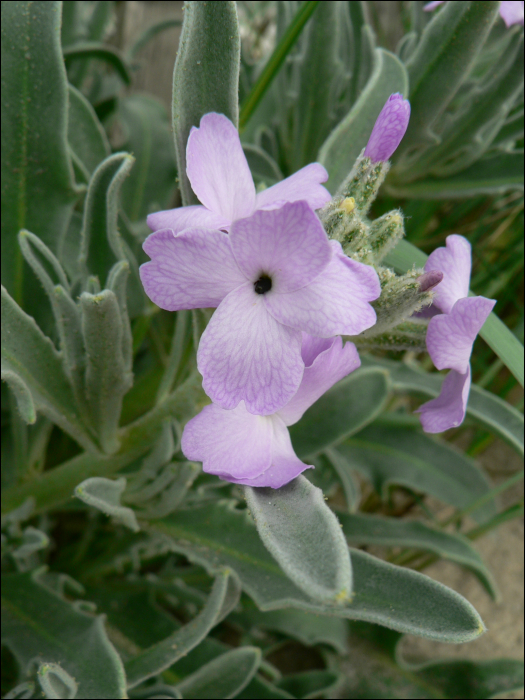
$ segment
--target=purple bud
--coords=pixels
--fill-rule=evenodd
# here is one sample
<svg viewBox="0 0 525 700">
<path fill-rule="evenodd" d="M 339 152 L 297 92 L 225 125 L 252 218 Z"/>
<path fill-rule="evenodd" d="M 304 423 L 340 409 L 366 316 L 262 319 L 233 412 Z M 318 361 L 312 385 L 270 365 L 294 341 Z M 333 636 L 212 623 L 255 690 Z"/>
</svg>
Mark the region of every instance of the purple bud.
<svg viewBox="0 0 525 700">
<path fill-rule="evenodd" d="M 444 276 L 442 271 L 435 270 L 430 270 L 432 271 L 426 272 L 422 275 L 416 280 L 419 284 L 419 289 L 420 293 L 426 292 L 432 289 L 438 285 L 442 281 Z"/>
<path fill-rule="evenodd" d="M 398 147 L 406 131 L 408 125 L 410 114 L 410 103 L 399 93 L 395 93 L 390 96 L 380 113 L 376 121 L 364 153 L 364 157 L 369 157 L 374 163 L 388 160 Z"/>
</svg>

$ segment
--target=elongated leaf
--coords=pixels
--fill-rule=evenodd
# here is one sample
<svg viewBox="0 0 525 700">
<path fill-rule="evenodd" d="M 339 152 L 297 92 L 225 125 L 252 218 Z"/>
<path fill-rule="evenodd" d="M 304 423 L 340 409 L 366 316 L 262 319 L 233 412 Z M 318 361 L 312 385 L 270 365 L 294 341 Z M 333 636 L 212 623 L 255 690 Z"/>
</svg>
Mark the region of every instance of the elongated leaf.
<svg viewBox="0 0 525 700">
<path fill-rule="evenodd" d="M 337 687 L 341 685 L 344 678 L 341 674 L 334 671 L 326 670 L 313 670 L 287 675 L 279 681 L 279 687 L 290 693 L 293 697 L 300 698 L 316 698 L 329 696 L 334 692 Z"/>
<path fill-rule="evenodd" d="M 135 165 L 122 187 L 122 205 L 131 222 L 145 218 L 151 212 L 169 208 L 175 191 L 177 175 L 172 135 L 169 128 L 168 115 L 163 105 L 150 97 L 139 95 L 131 95 L 120 101 L 118 116 L 124 129 L 126 150 L 133 153 L 136 159 Z"/>
<path fill-rule="evenodd" d="M 292 581 L 312 599 L 328 603 L 343 603 L 350 599 L 352 590 L 352 575 L 348 549 L 338 521 L 333 512 L 325 503 L 322 491 L 311 484 L 304 476 L 300 476 L 279 489 L 246 487 L 245 491 L 247 502 L 262 541 Z"/>
<path fill-rule="evenodd" d="M 246 646 L 227 652 L 204 666 L 195 673 L 183 680 L 177 687 L 184 698 L 192 699 L 207 698 L 213 699 L 232 698 L 248 684 L 255 674 L 261 661 L 261 653 L 258 648 Z"/>
<path fill-rule="evenodd" d="M 92 106 L 79 90 L 69 84 L 68 89 L 69 106 L 68 119 L 68 143 L 87 171 L 91 175 L 96 168 L 110 153 L 110 147 L 104 130 Z"/>
<path fill-rule="evenodd" d="M 357 370 L 330 389 L 308 410 L 300 421 L 289 429 L 295 450 L 302 459 L 316 454 L 343 440 L 348 436 L 353 434 L 373 420 L 383 409 L 388 396 L 389 387 L 387 374 L 381 371 Z"/>
<path fill-rule="evenodd" d="M 223 570 L 218 574 L 211 593 L 206 605 L 195 620 L 176 631 L 170 636 L 131 659 L 126 664 L 126 671 L 129 687 L 133 687 L 168 668 L 202 641 L 213 627 L 225 617 L 237 604 L 240 592 L 240 588 L 237 579 L 227 570 Z M 198 697 L 190 694 L 184 697 Z M 209 697 L 206 693 L 201 697 Z"/>
<path fill-rule="evenodd" d="M 239 699 L 254 700 L 275 700 L 293 698 L 294 696 L 280 688 L 270 683 L 259 675 L 260 676 L 254 676 L 248 685 L 243 690 L 236 694 L 235 698 Z"/>
<path fill-rule="evenodd" d="M 467 408 L 467 414 L 490 431 L 500 437 L 523 456 L 524 450 L 523 437 L 524 417 L 518 410 L 497 396 L 475 385 L 472 385 Z M 434 398 L 439 395 L 444 377 L 436 373 L 429 374 L 421 371 L 404 363 L 382 359 L 363 358 L 364 366 L 377 365 L 389 370 L 393 390 L 401 392 L 413 392 Z"/>
<path fill-rule="evenodd" d="M 1 375 L 2 381 L 7 382 L 16 399 L 19 412 L 22 419 L 28 424 L 34 424 L 37 419 L 36 407 L 31 392 L 19 375 L 15 372 L 5 368 L 2 363 L 2 371 Z"/>
<path fill-rule="evenodd" d="M 173 129 L 178 173 L 183 205 L 198 203 L 186 174 L 186 146 L 191 127 L 198 126 L 202 116 L 210 111 L 225 114 L 236 126 L 238 122 L 238 89 L 240 58 L 240 39 L 236 3 L 229 0 L 205 3 L 191 0 L 185 4 L 184 19 L 173 79 Z"/>
<path fill-rule="evenodd" d="M 524 347 L 514 335 L 496 315 L 492 312 L 479 333 L 487 343 L 500 358 L 523 387 L 525 381 L 525 372 Z M 385 258 L 384 264 L 393 267 L 397 271 L 403 273 L 411 269 L 414 264 L 419 267 L 424 267 L 427 258 L 425 254 L 407 241 L 402 240 Z"/>
<path fill-rule="evenodd" d="M 268 187 L 283 179 L 283 176 L 277 164 L 272 157 L 267 154 L 264 150 L 252 144 L 243 144 L 243 149 L 254 180 L 256 184 L 263 183 Z"/>
<path fill-rule="evenodd" d="M 84 292 L 80 300 L 82 312 L 82 329 L 87 355 L 85 380 L 86 396 L 93 427 L 98 436 L 104 452 L 111 454 L 117 450 L 119 446 L 117 435 L 123 397 L 132 384 L 131 359 L 131 337 L 127 339 L 128 351 L 125 356 L 122 349 L 127 345 L 123 340 L 127 318 L 122 318 L 117 297 L 111 290 L 104 290 L 100 294 L 92 295 Z"/>
<path fill-rule="evenodd" d="M 38 303 L 39 287 L 24 265 L 16 238 L 20 229 L 27 228 L 33 231 L 55 252 L 65 232 L 77 195 L 74 187 L 72 170 L 67 149 L 67 81 L 60 48 L 61 3 L 52 1 L 40 2 L 15 1 L 2 4 L 2 112 L 2 282 L 18 303 L 27 308 L 26 303 Z"/>
<path fill-rule="evenodd" d="M 406 96 L 408 92 L 408 77 L 404 66 L 398 58 L 384 49 L 378 48 L 374 51 L 375 59 L 373 72 L 354 106 L 328 137 L 320 149 L 317 159 L 328 169 L 329 179 L 325 185 L 333 194 L 350 172 L 355 161 L 361 151 L 366 145 L 376 119 L 389 96 L 396 91 Z"/>
<path fill-rule="evenodd" d="M 430 494 L 449 504 L 459 508 L 465 507 L 490 491 L 490 485 L 475 461 L 445 443 L 420 432 L 405 428 L 380 425 L 372 425 L 350 438 L 338 448 L 341 453 L 349 462 L 352 467 L 370 479 L 378 492 L 385 494 L 391 484 L 400 484 L 421 492 Z M 495 515 L 495 505 L 492 501 L 474 512 L 473 517 L 482 522 Z"/>
<path fill-rule="evenodd" d="M 458 1 L 447 5 L 435 15 L 424 31 L 417 49 L 413 52 L 407 65 L 410 82 L 411 117 L 407 132 L 401 144 L 398 156 L 420 143 L 431 143 L 436 139 L 431 134 L 432 125 L 443 112 L 468 75 L 498 14 L 499 3 L 491 1 L 475 2 Z"/>
<path fill-rule="evenodd" d="M 48 662 L 59 663 L 62 668 L 78 685 L 78 697 L 91 698 L 125 698 L 125 687 L 124 670 L 120 659 L 105 633 L 102 617 L 85 613 L 53 592 L 39 581 L 39 572 L 6 575 L 2 577 L 2 641 L 10 648 L 24 673 L 35 658 L 44 659 Z"/>
<path fill-rule="evenodd" d="M 497 595 L 494 580 L 481 558 L 468 539 L 459 534 L 453 534 L 437 530 L 419 522 L 361 514 L 349 514 L 337 512 L 338 517 L 342 525 L 345 536 L 350 544 L 358 545 L 363 544 L 374 544 L 395 547 L 413 548 L 435 553 L 439 556 L 464 566 L 473 572 L 490 595 L 495 599 Z"/>
<path fill-rule="evenodd" d="M 75 698 L 78 690 L 78 685 L 74 679 L 58 664 L 54 663 L 45 663 L 39 665 L 38 672 L 38 679 L 46 698 Z"/>
<path fill-rule="evenodd" d="M 337 450 L 333 449 L 328 449 L 321 455 L 317 459 L 328 463 L 337 474 L 343 488 L 349 512 L 355 512 L 358 508 L 361 497 L 360 487 L 352 473 L 347 461 L 343 458 Z"/>
<path fill-rule="evenodd" d="M 82 241 L 79 259 L 81 265 L 85 267 L 85 273 L 98 276 L 100 283 L 104 284 L 110 269 L 116 261 L 126 259 L 122 238 L 117 227 L 117 203 L 120 186 L 132 167 L 135 158 L 126 153 L 118 153 L 109 157 L 100 164 L 94 173 L 90 182 L 84 209 L 83 224 L 81 236 Z"/>
<path fill-rule="evenodd" d="M 112 66 L 127 86 L 131 83 L 131 79 L 125 58 L 116 48 L 96 42 L 79 42 L 63 48 L 63 55 L 67 66 L 75 61 L 95 59 L 105 62 Z"/>
<path fill-rule="evenodd" d="M 351 550 L 354 584 L 354 596 L 351 603 L 345 606 L 329 606 L 316 603 L 307 597 L 283 572 L 263 545 L 252 521 L 245 512 L 237 510 L 234 503 L 223 502 L 205 505 L 191 510 L 181 510 L 154 524 L 153 529 L 166 535 L 173 549 L 211 571 L 220 566 L 230 567 L 238 574 L 244 590 L 252 597 L 261 610 L 273 610 L 291 607 L 346 618 L 370 621 L 397 630 L 442 641 L 458 642 L 476 638 L 484 631 L 483 623 L 471 605 L 454 591 L 417 572 L 388 564 L 359 550 Z"/>
<path fill-rule="evenodd" d="M 100 477 L 94 477 L 84 481 L 75 488 L 74 495 L 81 500 L 89 505 L 94 507 L 117 520 L 135 532 L 140 529 L 136 519 L 135 513 L 131 509 L 121 505 L 120 500 L 122 494 L 126 486 L 126 479 L 122 477 L 116 480 L 111 480 Z"/>
<path fill-rule="evenodd" d="M 73 391 L 59 355 L 51 342 L 40 330 L 32 318 L 23 312 L 2 286 L 2 370 L 17 375 L 19 388 L 25 400 L 30 392 L 34 406 L 54 423 L 58 425 L 88 450 L 96 450 L 95 444 L 84 426 L 76 409 Z M 27 411 L 23 409 L 27 418 L 32 416 L 28 403 Z M 27 392 L 20 388 L 21 383 L 27 388 Z"/>
</svg>

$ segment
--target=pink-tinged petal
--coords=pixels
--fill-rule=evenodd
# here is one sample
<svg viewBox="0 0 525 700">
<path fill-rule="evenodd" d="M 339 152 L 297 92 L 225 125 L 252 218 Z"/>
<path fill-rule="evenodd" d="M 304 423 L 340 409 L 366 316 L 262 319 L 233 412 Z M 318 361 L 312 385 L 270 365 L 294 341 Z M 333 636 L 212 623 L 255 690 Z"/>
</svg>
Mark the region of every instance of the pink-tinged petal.
<svg viewBox="0 0 525 700">
<path fill-rule="evenodd" d="M 251 217 L 234 222 L 229 233 L 233 252 L 237 263 L 248 279 L 255 281 L 265 274 L 271 278 L 272 282 L 271 294 L 293 291 L 306 285 L 327 266 L 332 256 L 329 240 L 319 219 L 304 201 L 284 204 L 280 209 L 256 211 Z"/>
<path fill-rule="evenodd" d="M 214 404 L 207 406 L 186 424 L 182 437 L 181 448 L 183 453 L 188 459 L 203 462 L 203 471 L 217 475 L 226 473 L 235 478 L 254 478 L 267 469 L 271 462 L 271 451 L 273 430 L 271 417 L 257 416 L 249 413 L 242 402 L 235 409 L 227 411 Z"/>
<path fill-rule="evenodd" d="M 437 369 L 452 369 L 462 374 L 466 372 L 469 362 L 473 343 L 496 302 L 482 297 L 468 297 L 457 301 L 449 314 L 441 314 L 434 317 L 430 320 L 427 332 L 426 341 L 427 349 L 434 364 Z"/>
<path fill-rule="evenodd" d="M 451 370 L 445 378 L 440 395 L 436 398 L 422 405 L 416 412 L 421 414 L 420 420 L 425 432 L 430 433 L 439 433 L 454 427 L 458 427 L 464 420 L 471 383 L 471 377 L 470 364 L 464 374 Z"/>
<path fill-rule="evenodd" d="M 288 483 L 305 470 L 314 466 L 305 464 L 299 460 L 294 451 L 291 442 L 288 430 L 280 418 L 274 415 L 270 417 L 273 425 L 273 434 L 271 463 L 270 467 L 259 476 L 251 479 L 235 479 L 225 475 L 220 478 L 254 487 L 268 487 L 276 489 Z"/>
<path fill-rule="evenodd" d="M 410 116 L 410 103 L 399 93 L 395 93 L 390 96 L 381 111 L 376 121 L 364 152 L 364 156 L 370 158 L 374 163 L 388 160 L 398 147 L 407 129 Z"/>
<path fill-rule="evenodd" d="M 509 27 L 515 24 L 524 24 L 524 4 L 523 0 L 519 1 L 505 1 L 503 0 L 500 5 L 500 15 L 504 21 L 507 27 Z"/>
<path fill-rule="evenodd" d="M 201 338 L 197 356 L 198 368 L 203 377 L 203 388 L 214 402 L 227 409 L 232 409 L 243 399 L 249 412 L 264 415 L 271 414 L 286 404 L 297 390 L 301 381 L 304 365 L 301 356 L 301 333 L 281 325 L 267 312 L 262 295 L 255 294 L 252 283 L 248 283 L 231 292 L 217 308 Z"/>
<path fill-rule="evenodd" d="M 435 0 L 437 1 L 427 3 L 423 8 L 424 11 L 431 11 L 433 10 L 442 4 L 444 4 L 444 0 Z"/>
<path fill-rule="evenodd" d="M 320 184 L 328 180 L 328 174 L 325 168 L 319 163 L 311 163 L 289 177 L 256 195 L 256 209 L 266 209 L 278 206 L 285 202 L 306 201 L 312 209 L 319 209 L 330 200 L 331 196 L 327 189 Z"/>
<path fill-rule="evenodd" d="M 175 236 L 171 230 L 158 231 L 150 235 L 143 244 L 143 249 L 153 260 L 140 266 L 140 277 L 147 295 L 156 304 L 162 308 L 171 311 L 185 309 L 217 307 L 227 294 L 237 287 L 245 283 L 246 279 L 238 268 L 232 254 L 228 234 L 218 231 L 195 229 L 189 229 Z"/>
<path fill-rule="evenodd" d="M 310 367 L 318 356 L 323 352 L 331 348 L 335 338 L 318 338 L 302 332 L 302 343 L 301 354 L 305 367 Z"/>
<path fill-rule="evenodd" d="M 439 307 L 444 313 L 448 314 L 458 299 L 468 297 L 471 268 L 471 245 L 464 237 L 454 234 L 447 237 L 445 247 L 438 248 L 431 253 L 425 265 L 425 272 L 437 270 L 443 272 L 443 280 L 435 288 L 435 295 L 433 304 Z"/>
<path fill-rule="evenodd" d="M 203 205 L 211 211 L 230 221 L 251 215 L 255 208 L 255 189 L 252 176 L 242 148 L 236 127 L 222 114 L 210 113 L 201 117 L 200 128 L 192 128 L 187 145 L 187 174 L 193 190 Z"/>
<path fill-rule="evenodd" d="M 166 229 L 171 229 L 176 234 L 188 228 L 203 228 L 220 230 L 229 228 L 230 221 L 210 211 L 205 207 L 201 205 L 195 205 L 157 212 L 149 214 L 147 218 L 147 224 L 152 231 L 156 231 Z"/>
<path fill-rule="evenodd" d="M 369 302 L 380 296 L 380 284 L 376 271 L 371 267 L 348 258 L 341 253 L 335 252 L 330 263 L 312 283 L 296 291 L 285 294 L 264 294 L 265 303 L 275 319 L 288 326 L 302 330 L 312 335 L 326 338 L 342 334 L 355 336 L 376 323 L 376 314 Z M 333 249 L 337 250 L 336 246 L 332 245 Z"/>
<path fill-rule="evenodd" d="M 298 421 L 309 407 L 337 382 L 358 368 L 361 363 L 356 347 L 353 343 L 348 342 L 343 346 L 342 338 L 338 337 L 333 340 L 330 348 L 320 353 L 310 367 L 305 368 L 301 384 L 297 392 L 285 407 L 279 410 L 278 414 L 287 426 L 292 425 Z"/>
</svg>

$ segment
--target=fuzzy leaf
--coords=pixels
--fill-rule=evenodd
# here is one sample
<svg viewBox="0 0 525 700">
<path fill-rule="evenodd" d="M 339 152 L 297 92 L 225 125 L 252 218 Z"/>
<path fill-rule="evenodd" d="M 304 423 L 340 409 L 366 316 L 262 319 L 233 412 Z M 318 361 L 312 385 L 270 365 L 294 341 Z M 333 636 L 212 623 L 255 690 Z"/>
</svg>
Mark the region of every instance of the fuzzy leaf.
<svg viewBox="0 0 525 700">
<path fill-rule="evenodd" d="M 185 4 L 184 19 L 173 79 L 173 127 L 179 179 L 183 205 L 196 204 L 198 200 L 192 190 L 186 174 L 186 146 L 191 127 L 198 126 L 202 115 L 211 112 L 222 113 L 237 126 L 238 120 L 238 91 L 240 56 L 240 39 L 236 3 L 230 0 L 203 3 L 195 0 L 190 0 Z"/>
<path fill-rule="evenodd" d="M 58 425 L 76 440 L 86 449 L 96 451 L 95 445 L 88 432 L 84 427 L 76 409 L 73 391 L 59 355 L 51 342 L 40 330 L 32 318 L 23 312 L 2 286 L 2 370 L 17 375 L 19 388 L 23 384 L 31 394 L 34 406 L 54 423 Z M 28 406 L 26 416 L 31 417 L 31 411 Z M 25 399 L 27 394 L 23 392 Z"/>
<path fill-rule="evenodd" d="M 375 51 L 375 59 L 373 72 L 358 99 L 349 112 L 330 134 L 320 149 L 317 159 L 328 169 L 329 179 L 325 185 L 332 193 L 336 192 L 351 170 L 358 156 L 367 143 L 376 119 L 389 96 L 396 91 L 406 96 L 408 91 L 408 77 L 404 66 L 395 55 L 378 47 Z"/>
<path fill-rule="evenodd" d="M 322 605 L 311 600 L 287 577 L 264 546 L 251 519 L 246 512 L 237 510 L 234 502 L 220 502 L 188 510 L 180 510 L 152 526 L 154 530 L 165 535 L 172 548 L 212 572 L 222 565 L 233 569 L 239 577 L 243 588 L 262 611 L 293 607 L 312 612 L 368 621 L 401 631 L 441 641 L 460 642 L 477 638 L 484 630 L 483 623 L 473 607 L 457 593 L 418 572 L 386 563 L 359 550 L 351 550 L 354 585 L 354 597 L 349 605 Z"/>
<path fill-rule="evenodd" d="M 306 412 L 301 420 L 289 429 L 295 450 L 302 459 L 319 453 L 356 432 L 376 418 L 383 409 L 388 396 L 389 386 L 387 373 L 380 371 L 371 371 L 367 369 L 354 372 L 338 383 L 327 392 Z"/>
<path fill-rule="evenodd" d="M 14 1 L 2 4 L 2 178 L 2 282 L 18 303 L 26 308 L 28 303 L 38 304 L 40 288 L 24 266 L 16 238 L 20 229 L 27 228 L 35 232 L 52 250 L 56 251 L 65 232 L 77 197 L 67 146 L 67 83 L 60 45 L 61 2 L 52 1 L 40 2 Z"/>
<path fill-rule="evenodd" d="M 255 674 L 261 662 L 261 651 L 254 647 L 244 646 L 225 653 L 202 667 L 198 671 L 187 677 L 176 686 L 184 698 L 189 700 L 203 698 L 215 699 L 232 698 L 248 684 Z"/>
<path fill-rule="evenodd" d="M 475 461 L 445 443 L 418 431 L 397 426 L 371 425 L 339 446 L 338 450 L 348 461 L 351 466 L 369 479 L 377 491 L 386 497 L 390 485 L 399 484 L 430 495 L 458 508 L 464 508 L 490 491 L 490 484 Z M 494 501 L 491 501 L 474 512 L 473 517 L 481 522 L 488 520 L 496 513 Z"/>
<path fill-rule="evenodd" d="M 124 671 L 121 660 L 106 635 L 102 617 L 87 614 L 46 587 L 40 580 L 42 570 L 21 574 L 8 574 L 2 577 L 2 640 L 13 653 L 24 673 L 28 670 L 35 657 L 46 660 L 48 664 L 60 662 L 61 667 L 78 685 L 78 698 L 125 698 L 125 686 Z"/>
<path fill-rule="evenodd" d="M 240 593 L 239 580 L 226 569 L 219 572 L 216 579 L 210 596 L 205 606 L 199 614 L 192 622 L 176 631 L 168 637 L 126 662 L 126 671 L 129 687 L 133 687 L 168 668 L 202 641 L 213 627 L 219 623 L 238 603 Z M 184 692 L 184 697 L 200 697 L 197 695 L 188 695 Z M 205 693 L 201 697 L 213 697 Z"/>
<path fill-rule="evenodd" d="M 344 680 L 344 676 L 332 670 L 311 670 L 287 675 L 278 682 L 278 686 L 282 689 L 288 691 L 294 698 L 310 698 L 329 697 Z"/>
<path fill-rule="evenodd" d="M 304 476 L 300 476 L 279 489 L 246 487 L 245 491 L 246 499 L 260 536 L 265 545 L 292 581 L 311 598 L 326 603 L 343 603 L 350 599 L 352 590 L 352 575 L 348 549 L 338 521 L 333 512 L 325 503 L 322 491 L 311 484 Z"/>
<path fill-rule="evenodd" d="M 497 593 L 492 576 L 479 555 L 468 539 L 460 534 L 444 532 L 430 527 L 420 522 L 362 514 L 349 514 L 337 512 L 337 515 L 342 525 L 344 534 L 349 543 L 355 545 L 381 545 L 391 547 L 415 548 L 419 550 L 433 552 L 442 558 L 459 564 L 472 571 L 489 594 L 493 599 L 497 599 Z"/>
<path fill-rule="evenodd" d="M 57 663 L 45 663 L 39 665 L 38 672 L 38 678 L 43 692 L 46 698 L 75 698 L 78 690 L 78 686 L 75 680 Z"/>
<path fill-rule="evenodd" d="M 131 82 L 131 77 L 127 66 L 125 57 L 115 48 L 106 44 L 99 43 L 95 41 L 89 42 L 78 42 L 63 49 L 64 61 L 68 67 L 75 61 L 86 61 L 94 58 L 100 61 L 107 63 L 112 66 L 123 81 L 128 86 Z"/>
<path fill-rule="evenodd" d="M 130 529 L 136 532 L 140 529 L 136 519 L 135 513 L 131 509 L 121 505 L 120 500 L 122 494 L 126 486 L 126 478 L 122 477 L 116 480 L 112 480 L 101 477 L 93 477 L 82 482 L 75 488 L 74 495 L 87 504 L 94 507 L 110 516 Z"/>
<path fill-rule="evenodd" d="M 68 89 L 69 102 L 68 123 L 68 142 L 77 157 L 81 162 L 90 176 L 99 164 L 110 155 L 110 147 L 104 130 L 92 106 L 82 93 L 73 86 L 69 84 Z"/>
</svg>

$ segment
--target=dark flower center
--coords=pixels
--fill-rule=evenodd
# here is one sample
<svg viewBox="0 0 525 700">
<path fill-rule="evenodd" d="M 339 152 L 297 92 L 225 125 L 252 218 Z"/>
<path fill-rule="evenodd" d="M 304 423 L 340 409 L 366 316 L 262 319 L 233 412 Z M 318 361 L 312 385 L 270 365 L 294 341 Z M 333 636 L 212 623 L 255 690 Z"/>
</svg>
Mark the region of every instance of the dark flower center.
<svg viewBox="0 0 525 700">
<path fill-rule="evenodd" d="M 254 289 L 257 294 L 264 294 L 269 291 L 272 287 L 272 282 L 271 278 L 266 275 L 262 275 L 254 284 Z"/>
</svg>

